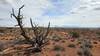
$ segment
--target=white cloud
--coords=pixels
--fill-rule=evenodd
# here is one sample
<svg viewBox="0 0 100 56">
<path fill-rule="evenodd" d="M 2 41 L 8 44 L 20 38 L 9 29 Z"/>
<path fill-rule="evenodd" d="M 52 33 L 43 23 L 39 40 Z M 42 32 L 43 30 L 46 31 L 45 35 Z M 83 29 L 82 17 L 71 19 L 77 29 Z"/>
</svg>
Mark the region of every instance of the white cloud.
<svg viewBox="0 0 100 56">
<path fill-rule="evenodd" d="M 7 0 L 5 1 L 12 4 L 14 0 Z"/>
<path fill-rule="evenodd" d="M 34 21 L 40 24 L 41 25 L 47 26 L 49 21 L 50 21 L 52 26 L 71 26 L 86 27 L 100 27 L 99 23 L 100 21 L 100 15 L 99 17 L 100 13 L 99 9 L 100 7 L 100 1 L 96 0 L 80 0 L 78 6 L 72 7 L 72 8 L 71 12 L 72 10 L 72 14 L 68 15 L 54 16 L 48 17 L 50 16 L 44 16 L 42 15 L 46 9 L 49 9 L 55 6 L 49 1 L 47 0 L 29 0 L 31 1 L 27 0 L 6 0 L 8 3 L 12 5 L 15 9 L 18 8 L 23 4 L 25 4 L 25 7 L 23 9 L 23 13 L 27 19 L 24 20 L 24 24 L 25 22 L 26 26 L 29 26 L 30 25 L 29 20 L 30 17 L 32 17 Z M 0 7 L 0 11 L 2 14 L 0 14 L 0 16 L 5 17 L 3 16 L 7 15 L 6 19 L 8 16 L 10 15 L 8 15 L 11 7 L 9 6 L 7 6 L 7 8 L 3 5 L 0 5 L 1 9 Z M 0 20 L 0 23 L 3 23 L 4 21 L 1 22 Z M 15 22 L 13 19 L 12 22 Z M 66 10 L 63 12 L 67 12 Z M 11 24 L 13 25 L 11 22 L 9 25 Z M 71 5 L 73 6 L 75 4 Z M 8 7 L 10 9 L 7 9 Z M 5 23 L 8 24 L 8 23 L 9 22 Z M 57 8 L 59 8 L 58 6 Z M 3 13 L 4 11 L 4 15 Z M 4 9 L 6 10 L 3 10 Z M 35 18 L 37 19 L 34 19 Z"/>
<path fill-rule="evenodd" d="M 41 16 L 44 12 L 45 8 L 49 8 L 52 7 L 52 4 L 50 3 L 46 0 L 29 0 L 31 1 L 27 0 L 21 0 L 23 1 L 18 1 L 18 2 L 14 4 L 15 8 L 15 9 L 20 7 L 21 5 L 25 4 L 25 7 L 23 9 L 23 13 L 26 17 L 27 18 L 32 17 L 33 18 Z"/>
<path fill-rule="evenodd" d="M 34 18 L 38 17 L 42 15 L 45 8 L 48 8 L 52 6 L 53 5 L 46 0 L 41 0 L 43 1 L 39 0 L 29 0 L 31 1 L 27 0 L 5 0 L 4 1 L 8 3 L 6 4 L 1 4 L 0 7 L 1 7 L 0 10 L 1 14 L 0 12 L 0 17 L 2 18 L 9 19 L 10 17 L 10 13 L 12 12 L 10 12 L 12 8 L 13 5 L 13 7 L 17 12 L 16 8 L 17 9 L 24 4 L 25 4 L 25 7 L 23 9 L 23 13 L 25 17 L 26 18 L 28 18 L 26 20 L 30 18 L 30 17 Z M 13 19 L 12 21 L 14 21 Z M 1 22 L 0 21 L 0 23 L 1 23 Z M 12 24 L 11 23 L 11 25 L 12 25 Z"/>
</svg>

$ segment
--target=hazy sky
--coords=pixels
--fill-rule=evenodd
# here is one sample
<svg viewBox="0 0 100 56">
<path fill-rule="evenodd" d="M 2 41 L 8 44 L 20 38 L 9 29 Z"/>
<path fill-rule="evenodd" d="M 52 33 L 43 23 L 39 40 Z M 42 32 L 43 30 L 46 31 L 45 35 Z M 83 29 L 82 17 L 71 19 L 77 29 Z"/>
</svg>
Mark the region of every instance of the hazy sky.
<svg viewBox="0 0 100 56">
<path fill-rule="evenodd" d="M 46 26 L 50 20 L 51 24 L 51 26 L 67 27 L 100 27 L 99 23 L 100 25 L 100 0 L 0 0 L 0 26 L 13 26 L 17 24 L 15 19 L 10 17 L 11 10 L 13 7 L 16 11 L 17 13 L 17 10 L 15 9 L 17 9 L 22 5 L 24 4 L 25 6 L 22 11 L 23 14 L 25 19 L 24 20 L 24 25 L 26 26 L 30 26 L 29 19 L 32 18 L 34 22 L 40 25 Z"/>
</svg>

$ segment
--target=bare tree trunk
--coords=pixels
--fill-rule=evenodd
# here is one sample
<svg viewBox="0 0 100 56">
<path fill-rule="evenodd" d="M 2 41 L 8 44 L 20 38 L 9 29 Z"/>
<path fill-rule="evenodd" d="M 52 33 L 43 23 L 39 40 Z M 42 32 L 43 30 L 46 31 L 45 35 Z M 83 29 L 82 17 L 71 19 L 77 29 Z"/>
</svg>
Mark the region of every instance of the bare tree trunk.
<svg viewBox="0 0 100 56">
<path fill-rule="evenodd" d="M 18 26 L 19 26 L 21 30 L 21 34 L 25 39 L 25 40 L 31 44 L 33 45 L 31 46 L 33 46 L 35 51 L 37 52 L 42 50 L 42 48 L 45 44 L 46 43 L 48 42 L 47 37 L 49 33 L 50 29 L 50 23 L 49 23 L 46 31 L 35 24 L 35 27 L 33 24 L 32 19 L 30 19 L 31 27 L 32 25 L 32 30 L 34 31 L 34 35 L 35 35 L 33 38 L 34 39 L 29 39 L 32 37 L 30 37 L 27 35 L 22 23 L 23 15 L 21 15 L 21 10 L 24 6 L 24 5 L 20 7 L 18 13 L 18 15 L 15 15 L 14 10 L 15 9 L 12 9 L 12 13 L 11 16 L 13 16 L 16 20 L 18 24 Z"/>
</svg>

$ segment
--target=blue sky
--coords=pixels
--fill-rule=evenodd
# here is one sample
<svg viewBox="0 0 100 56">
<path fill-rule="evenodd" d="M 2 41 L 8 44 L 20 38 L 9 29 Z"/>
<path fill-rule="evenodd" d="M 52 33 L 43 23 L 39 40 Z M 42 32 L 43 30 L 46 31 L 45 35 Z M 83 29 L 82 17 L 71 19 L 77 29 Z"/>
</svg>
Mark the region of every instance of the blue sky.
<svg viewBox="0 0 100 56">
<path fill-rule="evenodd" d="M 100 27 L 100 1 L 98 0 L 0 0 L 0 26 L 7 26 L 7 27 L 16 25 L 17 24 L 15 19 L 10 17 L 11 9 L 14 8 L 16 12 L 17 10 L 21 5 L 25 4 L 25 6 L 22 11 L 23 14 L 25 19 L 23 19 L 24 25 L 28 27 L 30 27 L 30 24 L 29 19 L 32 18 L 34 22 L 40 25 L 41 26 L 47 26 L 47 25 L 49 21 L 51 22 L 51 26 L 54 27 L 56 26 L 61 27 Z"/>
</svg>

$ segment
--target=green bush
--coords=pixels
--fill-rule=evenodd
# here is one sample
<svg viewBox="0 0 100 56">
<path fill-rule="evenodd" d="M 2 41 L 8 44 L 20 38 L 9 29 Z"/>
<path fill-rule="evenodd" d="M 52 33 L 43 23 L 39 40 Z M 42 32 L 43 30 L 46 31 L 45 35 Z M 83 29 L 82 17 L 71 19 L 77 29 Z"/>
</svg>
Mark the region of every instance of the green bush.
<svg viewBox="0 0 100 56">
<path fill-rule="evenodd" d="M 96 32 L 97 35 L 100 35 L 100 32 Z"/>
<path fill-rule="evenodd" d="M 57 52 L 56 56 L 60 56 L 59 52 L 58 54 Z"/>
<path fill-rule="evenodd" d="M 80 34 L 79 36 L 79 33 L 75 32 L 70 32 L 69 34 L 74 38 L 79 38 Z"/>
<path fill-rule="evenodd" d="M 68 47 L 74 48 L 77 47 L 73 44 L 69 44 Z"/>
<path fill-rule="evenodd" d="M 61 37 L 60 37 L 56 35 L 52 37 L 54 38 L 52 40 L 56 41 L 57 42 L 61 40 Z"/>
<path fill-rule="evenodd" d="M 64 47 L 58 46 L 60 45 L 55 45 L 53 49 L 55 51 L 64 51 L 65 50 Z"/>
</svg>

